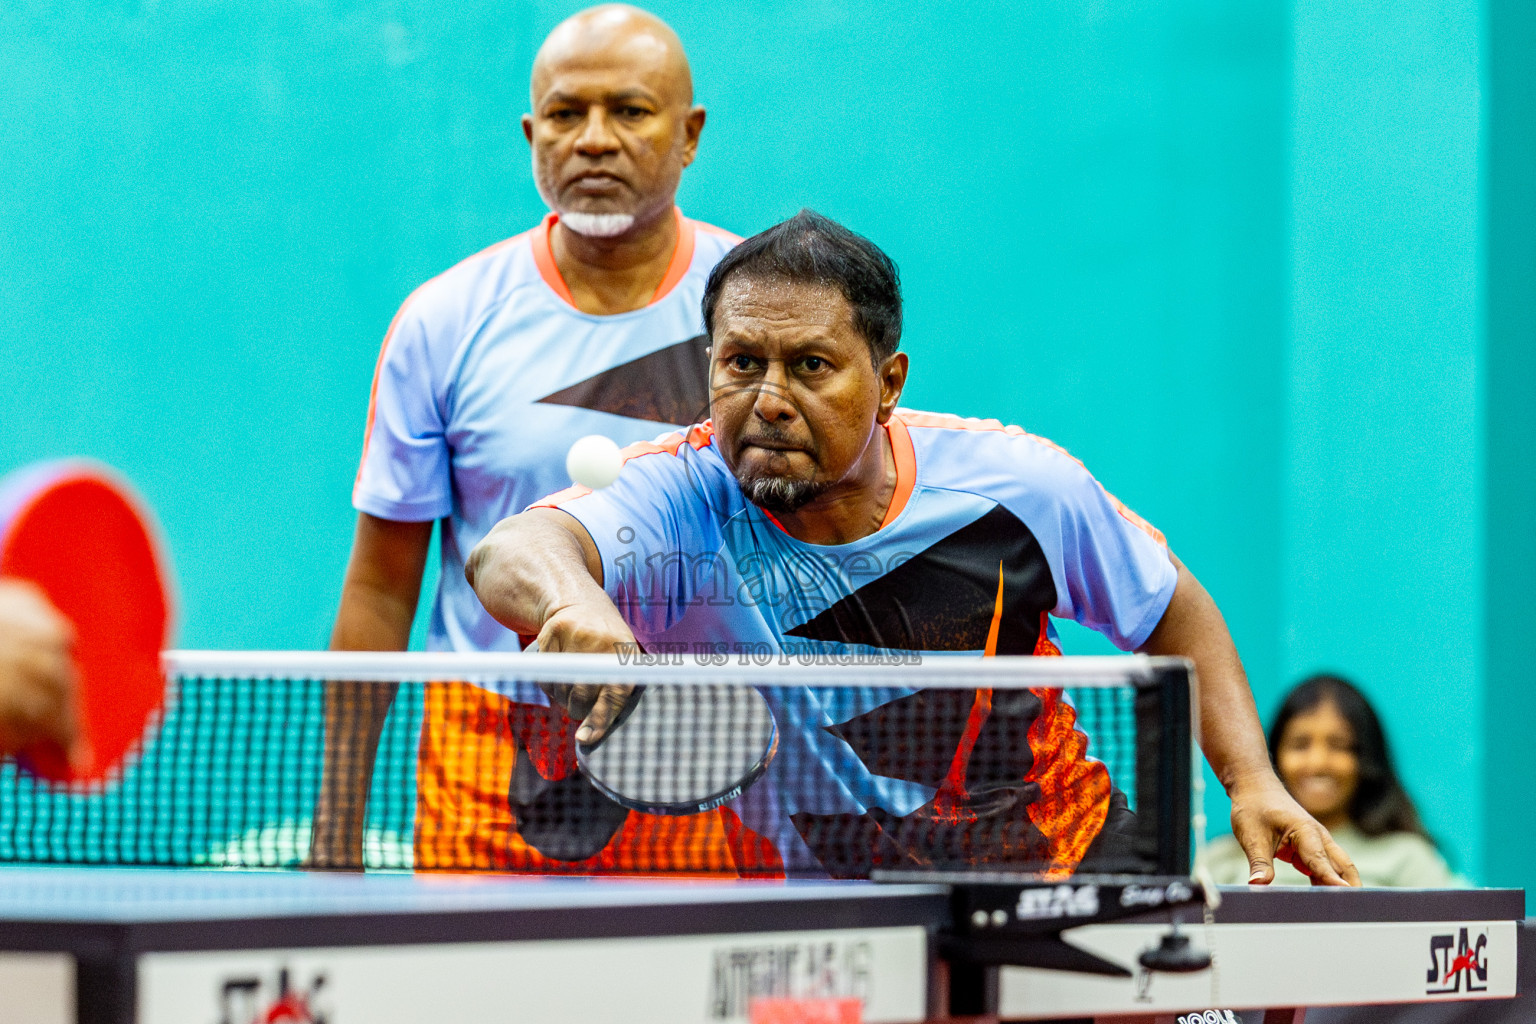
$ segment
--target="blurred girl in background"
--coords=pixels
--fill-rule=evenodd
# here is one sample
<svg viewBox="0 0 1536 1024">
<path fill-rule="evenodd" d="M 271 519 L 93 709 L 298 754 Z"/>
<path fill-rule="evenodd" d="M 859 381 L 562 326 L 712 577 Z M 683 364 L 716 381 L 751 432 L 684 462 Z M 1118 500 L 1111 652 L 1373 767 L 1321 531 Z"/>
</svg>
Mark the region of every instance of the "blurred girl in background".
<svg viewBox="0 0 1536 1024">
<path fill-rule="evenodd" d="M 1415 807 L 1396 775 L 1378 716 L 1361 692 L 1348 681 L 1333 675 L 1315 675 L 1296 686 L 1285 699 L 1270 728 L 1267 744 L 1279 777 L 1303 808 L 1323 824 L 1354 861 L 1364 886 L 1445 888 L 1467 884 L 1453 875 L 1424 828 Z M 1220 884 L 1246 884 L 1250 868 L 1245 854 L 1231 835 L 1212 841 L 1207 854 L 1213 877 Z M 1309 879 L 1290 864 L 1275 861 L 1275 884 L 1308 884 Z"/>
</svg>

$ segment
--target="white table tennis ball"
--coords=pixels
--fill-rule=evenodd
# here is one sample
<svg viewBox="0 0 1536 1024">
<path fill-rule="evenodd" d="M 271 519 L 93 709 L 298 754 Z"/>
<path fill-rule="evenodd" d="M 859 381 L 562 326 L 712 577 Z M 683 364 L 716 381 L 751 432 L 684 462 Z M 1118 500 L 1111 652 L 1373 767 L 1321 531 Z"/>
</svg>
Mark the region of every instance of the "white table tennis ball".
<svg viewBox="0 0 1536 1024">
<path fill-rule="evenodd" d="M 587 435 L 576 440 L 569 450 L 566 460 L 567 471 L 574 482 L 593 489 L 602 489 L 613 483 L 618 476 L 623 464 L 623 458 L 617 444 L 608 437 L 601 435 Z"/>
</svg>

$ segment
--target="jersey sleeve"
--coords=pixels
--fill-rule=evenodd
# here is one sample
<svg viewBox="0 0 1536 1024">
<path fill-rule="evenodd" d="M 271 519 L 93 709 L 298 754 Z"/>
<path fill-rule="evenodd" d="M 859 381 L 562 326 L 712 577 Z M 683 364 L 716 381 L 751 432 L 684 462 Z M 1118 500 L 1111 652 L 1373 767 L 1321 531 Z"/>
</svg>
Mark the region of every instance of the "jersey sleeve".
<svg viewBox="0 0 1536 1024">
<path fill-rule="evenodd" d="M 681 619 L 696 594 L 701 573 L 708 579 L 709 568 L 699 568 L 719 548 L 708 541 L 714 533 L 699 503 L 693 453 L 681 434 L 674 434 L 655 443 L 634 444 L 624 449 L 625 463 L 614 483 L 599 491 L 573 486 L 529 507 L 553 507 L 572 515 L 587 530 L 599 552 L 603 570 L 603 587 L 642 643 L 665 631 Z"/>
<path fill-rule="evenodd" d="M 434 331 L 416 293 L 404 303 L 387 335 L 376 368 L 361 464 L 353 493 L 353 506 L 361 512 L 396 521 L 429 521 L 447 516 L 452 510 L 451 463 L 438 387 L 441 377 L 433 365 Z"/>
<path fill-rule="evenodd" d="M 1177 571 L 1162 535 L 1113 497 L 1078 461 L 1058 449 L 1042 447 L 1041 457 L 1047 460 L 1055 505 L 1057 536 L 1040 539 L 1048 547 L 1059 544 L 1056 558 L 1051 558 L 1057 593 L 1056 616 L 1073 620 L 1104 635 L 1122 650 L 1134 650 L 1144 644 L 1166 611 L 1177 582 Z"/>
</svg>

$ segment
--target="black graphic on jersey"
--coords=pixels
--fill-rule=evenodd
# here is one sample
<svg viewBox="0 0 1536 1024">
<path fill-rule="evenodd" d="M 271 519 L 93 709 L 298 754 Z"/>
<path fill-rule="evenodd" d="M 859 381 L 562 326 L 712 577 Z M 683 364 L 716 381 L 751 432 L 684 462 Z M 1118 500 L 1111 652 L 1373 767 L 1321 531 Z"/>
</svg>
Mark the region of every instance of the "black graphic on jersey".
<svg viewBox="0 0 1536 1024">
<path fill-rule="evenodd" d="M 573 734 L 577 723 L 554 704 L 546 706 L 518 703 L 510 704 L 507 725 L 518 748 L 507 794 L 519 834 L 536 852 L 555 860 L 575 862 L 595 856 L 609 843 L 628 817 L 627 809 L 603 796 L 575 767 Z M 539 769 L 536 758 L 545 762 L 547 772 Z"/>
<path fill-rule="evenodd" d="M 1056 593 L 1047 560 L 1036 538 L 1024 523 L 1000 505 L 884 575 L 864 585 L 812 619 L 788 631 L 788 636 L 901 650 L 972 651 L 985 649 L 996 606 L 1001 565 L 1003 601 L 996 654 L 1032 654 L 1039 638 L 1041 614 L 1055 607 Z"/>
<path fill-rule="evenodd" d="M 602 372 L 543 398 L 538 402 L 579 407 L 620 416 L 666 424 L 688 425 L 708 415 L 708 336 L 700 335 L 672 345 Z"/>
<path fill-rule="evenodd" d="M 513 772 L 509 795 L 520 833 L 528 844 L 546 857 L 564 861 L 581 861 L 596 855 L 605 847 L 627 818 L 628 811 L 602 794 L 582 775 L 574 774 L 559 780 L 547 780 L 540 775 L 525 751 L 520 750 Z"/>
<path fill-rule="evenodd" d="M 891 702 L 828 729 L 849 744 L 873 773 L 937 788 L 943 783 L 965 732 L 976 695 L 975 690 L 927 689 Z M 1033 764 L 1027 733 L 1043 707 L 1039 698 L 1028 690 L 996 690 L 990 697 L 990 708 L 972 746 L 965 773 L 966 788 L 975 800 L 988 801 L 984 795 L 997 786 L 1018 786 Z M 1015 794 L 996 798 L 1011 805 Z M 1023 802 L 1028 803 L 1038 796 L 1038 788 Z"/>
<path fill-rule="evenodd" d="M 1005 812 L 984 817 L 938 812 L 932 802 L 902 818 L 876 807 L 861 815 L 795 813 L 791 818 L 803 840 L 830 875 L 836 878 L 867 878 L 872 870 L 964 870 L 986 865 L 1007 865 L 1033 871 L 1050 862 L 1050 842 L 1027 818 L 1028 797 L 1022 797 Z"/>
<path fill-rule="evenodd" d="M 1040 865 L 1049 861 L 1050 843 L 1029 818 L 1028 809 L 1041 795 L 1039 784 L 1026 779 L 1035 761 L 1028 734 L 1043 709 L 1039 697 L 1026 690 L 994 690 L 982 706 L 975 690 L 933 689 L 911 694 L 829 728 L 876 774 L 948 791 L 902 818 L 875 807 L 861 815 L 798 813 L 792 818 L 803 840 L 831 875 L 862 878 L 876 868 L 965 868 L 985 864 Z M 1039 641 L 1043 615 L 1056 605 L 1056 591 L 1044 552 L 1028 527 L 1000 505 L 787 633 L 806 639 L 906 650 L 984 651 L 995 619 L 997 654 L 1033 654 Z"/>
<path fill-rule="evenodd" d="M 902 818 L 873 807 L 863 815 L 798 813 L 792 817 L 804 841 L 833 875 L 858 878 L 877 868 L 961 868 L 990 863 L 1037 864 L 1049 858 L 1049 843 L 1028 817 L 1028 806 L 1042 795 L 1039 784 L 1025 780 L 1035 761 L 1027 733 L 1043 708 L 1039 697 L 1027 690 L 996 690 L 961 771 L 965 799 L 946 807 L 935 800 Z M 975 690 L 934 689 L 917 692 L 828 729 L 849 744 L 873 773 L 939 788 L 950 774 L 978 696 Z"/>
</svg>

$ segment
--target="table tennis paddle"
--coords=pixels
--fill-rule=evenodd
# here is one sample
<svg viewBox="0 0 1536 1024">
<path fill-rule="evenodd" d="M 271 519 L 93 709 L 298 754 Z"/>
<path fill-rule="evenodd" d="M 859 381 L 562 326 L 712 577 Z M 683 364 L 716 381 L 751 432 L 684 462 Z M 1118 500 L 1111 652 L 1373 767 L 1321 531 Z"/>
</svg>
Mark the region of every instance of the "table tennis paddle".
<svg viewBox="0 0 1536 1024">
<path fill-rule="evenodd" d="M 576 745 L 577 762 L 592 785 L 618 804 L 643 813 L 677 815 L 704 812 L 729 802 L 760 778 L 777 753 L 778 731 L 769 703 L 754 687 L 705 684 L 693 685 L 637 686 L 603 736 L 593 743 Z"/>
<path fill-rule="evenodd" d="M 0 575 L 30 580 L 75 627 L 76 715 L 81 740 L 79 757 L 73 762 L 56 741 L 36 744 L 19 754 L 18 761 L 33 774 L 59 782 L 91 782 L 105 779 L 141 737 L 150 718 L 162 706 L 166 690 L 159 659 L 168 638 L 171 603 L 152 518 L 126 482 L 106 467 L 79 459 L 31 465 L 0 480 Z"/>
</svg>

